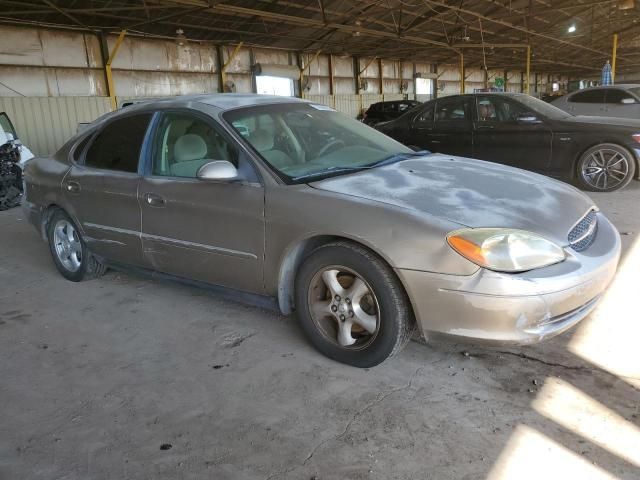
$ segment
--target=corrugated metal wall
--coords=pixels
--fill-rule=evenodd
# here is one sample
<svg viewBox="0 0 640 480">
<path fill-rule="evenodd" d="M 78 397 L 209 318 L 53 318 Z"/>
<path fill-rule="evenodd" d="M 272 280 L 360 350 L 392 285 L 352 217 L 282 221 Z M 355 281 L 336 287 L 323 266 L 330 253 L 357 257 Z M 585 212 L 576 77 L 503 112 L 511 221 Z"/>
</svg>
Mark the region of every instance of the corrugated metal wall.
<svg viewBox="0 0 640 480">
<path fill-rule="evenodd" d="M 113 64 L 115 89 L 119 99 L 215 92 L 220 91 L 218 67 L 227 63 L 226 80 L 233 83 L 237 92 L 251 92 L 256 90 L 251 64 L 305 65 L 303 97 L 329 105 L 353 118 L 377 101 L 407 98 L 423 101 L 431 99 L 431 95 L 415 95 L 414 74 L 435 73 L 435 65 L 362 57 L 356 62 L 349 56 L 301 54 L 299 59 L 295 52 L 251 47 L 242 47 L 232 59 L 233 46 L 222 46 L 222 59 L 217 59 L 216 46 L 206 43 L 190 42 L 185 46 L 178 46 L 174 41 L 131 37 L 126 37 Z M 91 121 L 110 110 L 99 40 L 96 35 L 68 31 L 0 26 L 3 47 L 0 51 L 0 107 L 10 115 L 23 141 L 38 155 L 54 153 L 76 130 L 78 123 Z M 458 65 L 439 65 L 438 69 L 437 92 L 439 96 L 459 93 L 460 79 Z M 478 68 L 467 68 L 466 92 L 484 86 L 484 72 Z M 520 91 L 520 73 L 511 72 L 507 86 L 509 91 Z M 356 94 L 356 73 L 353 63 L 358 63 L 361 69 L 359 94 Z M 548 87 L 548 78 L 539 76 L 537 90 L 542 91 Z M 107 42 L 112 49 L 117 37 L 108 36 Z M 490 78 L 502 75 L 500 71 L 489 71 Z M 533 72 L 531 76 L 532 92 L 536 91 Z"/>
<path fill-rule="evenodd" d="M 6 112 L 12 120 L 22 142 L 29 147 L 35 155 L 47 155 L 53 153 L 76 133 L 78 123 L 92 121 L 111 110 L 109 97 L 0 97 L 0 111 Z"/>
</svg>

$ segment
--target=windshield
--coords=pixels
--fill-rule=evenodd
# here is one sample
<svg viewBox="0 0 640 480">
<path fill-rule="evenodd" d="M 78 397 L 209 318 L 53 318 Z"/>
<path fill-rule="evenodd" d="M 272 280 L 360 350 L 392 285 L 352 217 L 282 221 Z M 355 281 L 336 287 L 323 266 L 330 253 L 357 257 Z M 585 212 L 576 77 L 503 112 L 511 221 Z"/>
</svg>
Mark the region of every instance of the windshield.
<svg viewBox="0 0 640 480">
<path fill-rule="evenodd" d="M 522 104 L 533 111 L 542 115 L 552 120 L 561 120 L 574 116 L 548 103 L 534 97 L 527 95 L 518 95 L 514 98 Z"/>
<path fill-rule="evenodd" d="M 314 177 L 314 181 L 324 176 L 332 176 L 372 167 L 388 159 L 402 159 L 404 155 L 409 156 L 413 154 L 412 150 L 379 132 L 328 107 L 321 105 L 302 103 L 283 104 L 244 108 L 224 113 L 224 118 L 260 155 L 288 183 L 304 182 L 306 178 Z"/>
</svg>

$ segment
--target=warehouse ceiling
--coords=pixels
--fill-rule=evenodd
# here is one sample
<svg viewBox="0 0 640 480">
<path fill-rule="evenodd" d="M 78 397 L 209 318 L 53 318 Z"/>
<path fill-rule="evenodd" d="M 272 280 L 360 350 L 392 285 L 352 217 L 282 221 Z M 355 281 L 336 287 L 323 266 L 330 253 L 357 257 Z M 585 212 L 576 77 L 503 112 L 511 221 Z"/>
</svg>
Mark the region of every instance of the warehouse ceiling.
<svg viewBox="0 0 640 480">
<path fill-rule="evenodd" d="M 0 0 L 0 23 L 48 26 L 114 32 L 125 29 L 131 34 L 175 38 L 179 28 L 190 41 L 208 41 L 223 44 L 235 44 L 241 41 L 248 45 L 344 55 L 368 56 L 438 63 L 457 63 L 462 52 L 466 66 L 508 69 L 524 69 L 527 44 L 532 48 L 532 68 L 537 71 L 594 74 L 611 57 L 613 33 L 619 33 L 619 42 L 617 59 L 618 71 L 638 70 L 640 65 L 640 8 L 634 0 L 362 0 L 244 0 L 222 1 L 190 0 Z"/>
</svg>

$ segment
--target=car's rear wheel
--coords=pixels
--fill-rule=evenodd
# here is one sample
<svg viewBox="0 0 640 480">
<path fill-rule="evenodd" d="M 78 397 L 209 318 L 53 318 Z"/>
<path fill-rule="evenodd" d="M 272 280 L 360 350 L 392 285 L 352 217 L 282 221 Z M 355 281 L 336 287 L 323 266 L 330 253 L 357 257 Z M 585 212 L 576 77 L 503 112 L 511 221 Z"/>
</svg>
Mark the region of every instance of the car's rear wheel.
<svg viewBox="0 0 640 480">
<path fill-rule="evenodd" d="M 88 250 L 79 230 L 69 216 L 61 210 L 57 210 L 52 216 L 49 222 L 47 231 L 50 250 L 55 264 L 60 273 L 69 280 L 77 282 L 96 278 L 104 274 L 106 270 L 106 266 L 95 258 Z"/>
<path fill-rule="evenodd" d="M 404 347 L 413 334 L 415 323 L 406 293 L 391 268 L 383 261 L 367 249 L 348 242 L 336 242 L 319 247 L 306 258 L 298 273 L 296 280 L 296 309 L 302 328 L 312 344 L 323 354 L 337 361 L 362 368 L 374 366 L 397 353 Z"/>
<path fill-rule="evenodd" d="M 634 157 L 627 149 L 615 144 L 606 143 L 594 146 L 583 153 L 577 165 L 577 177 L 580 187 L 586 190 L 600 192 L 608 192 L 623 188 L 631 181 L 635 174 L 636 168 L 636 162 Z"/>
</svg>

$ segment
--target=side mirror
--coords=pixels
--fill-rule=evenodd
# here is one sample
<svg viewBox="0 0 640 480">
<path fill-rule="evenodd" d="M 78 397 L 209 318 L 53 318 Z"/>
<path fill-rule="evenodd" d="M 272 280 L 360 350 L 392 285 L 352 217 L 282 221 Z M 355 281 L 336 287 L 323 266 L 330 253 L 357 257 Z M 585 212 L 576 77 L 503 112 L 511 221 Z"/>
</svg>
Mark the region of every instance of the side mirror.
<svg viewBox="0 0 640 480">
<path fill-rule="evenodd" d="M 620 103 L 623 104 L 633 104 L 638 103 L 632 98 L 623 98 Z"/>
<path fill-rule="evenodd" d="M 225 160 L 216 160 L 207 163 L 198 169 L 196 176 L 201 180 L 212 180 L 216 181 L 225 180 L 233 180 L 238 178 L 238 172 L 235 166 L 231 163 Z"/>
<path fill-rule="evenodd" d="M 516 120 L 517 122 L 524 123 L 540 123 L 540 121 L 536 115 L 531 112 L 528 112 L 517 115 Z"/>
</svg>

